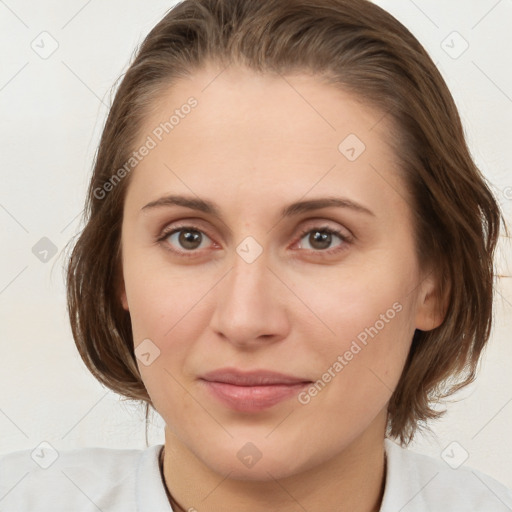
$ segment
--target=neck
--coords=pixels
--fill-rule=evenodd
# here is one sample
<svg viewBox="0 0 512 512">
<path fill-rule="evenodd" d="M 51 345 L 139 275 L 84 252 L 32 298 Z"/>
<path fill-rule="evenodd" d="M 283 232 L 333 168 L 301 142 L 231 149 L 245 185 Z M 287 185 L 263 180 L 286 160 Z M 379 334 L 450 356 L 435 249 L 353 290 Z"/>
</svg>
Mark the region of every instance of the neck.
<svg viewBox="0 0 512 512">
<path fill-rule="evenodd" d="M 236 480 L 215 472 L 199 459 L 166 427 L 165 432 L 165 452 L 163 466 L 165 483 L 172 497 L 175 512 L 194 510 L 205 512 L 223 512 L 234 509 L 240 512 L 264 512 L 277 509 L 281 512 L 294 512 L 299 508 L 313 512 L 332 510 L 339 512 L 379 512 L 385 485 L 385 465 L 384 436 L 382 432 L 378 436 L 375 429 L 366 432 L 338 454 L 307 471 L 284 478 L 264 481 Z"/>
</svg>

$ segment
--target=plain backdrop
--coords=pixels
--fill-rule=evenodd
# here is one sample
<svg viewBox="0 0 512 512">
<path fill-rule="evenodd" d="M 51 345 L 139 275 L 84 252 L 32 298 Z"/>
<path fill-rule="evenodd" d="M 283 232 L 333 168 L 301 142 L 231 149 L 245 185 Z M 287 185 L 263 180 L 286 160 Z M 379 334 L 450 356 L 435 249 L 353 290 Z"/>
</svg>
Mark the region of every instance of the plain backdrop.
<svg viewBox="0 0 512 512">
<path fill-rule="evenodd" d="M 58 1 L 0 0 L 0 135 L 1 153 L 0 224 L 1 228 L 0 303 L 1 348 L 0 367 L 0 453 L 35 447 L 44 440 L 59 449 L 93 446 L 120 448 L 145 448 L 144 410 L 137 403 L 124 401 L 96 381 L 85 368 L 74 345 L 67 318 L 63 274 L 63 247 L 81 228 L 79 220 L 95 152 L 111 98 L 111 86 L 126 69 L 138 45 L 174 2 L 161 0 L 78 0 Z M 426 48 L 446 80 L 458 106 L 472 153 L 491 185 L 508 221 L 512 218 L 511 126 L 512 116 L 512 77 L 510 61 L 512 6 L 511 0 L 381 0 L 377 2 L 407 26 Z M 483 471 L 512 488 L 512 340 L 512 278 L 499 279 L 495 304 L 495 325 L 476 382 L 455 397 L 460 401 L 449 403 L 445 418 L 432 425 L 433 435 L 418 437 L 409 448 L 438 458 L 448 445 L 460 456 L 462 448 L 469 454 L 465 464 Z M 163 420 L 157 414 L 151 417 L 149 444 L 164 443 Z M 498 257 L 500 273 L 511 275 L 510 245 L 501 240 Z"/>
</svg>

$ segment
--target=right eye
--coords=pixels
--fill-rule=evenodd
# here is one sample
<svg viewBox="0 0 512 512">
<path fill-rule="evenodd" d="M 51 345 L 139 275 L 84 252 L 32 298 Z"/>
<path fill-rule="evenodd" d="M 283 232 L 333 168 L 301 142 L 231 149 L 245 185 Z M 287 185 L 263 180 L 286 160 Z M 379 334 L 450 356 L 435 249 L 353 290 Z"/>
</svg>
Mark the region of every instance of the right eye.
<svg viewBox="0 0 512 512">
<path fill-rule="evenodd" d="M 187 257 L 192 257 L 196 256 L 195 252 L 199 249 L 203 249 L 205 246 L 201 247 L 206 239 L 211 240 L 202 230 L 195 226 L 189 225 L 184 225 L 167 229 L 166 227 L 157 240 L 162 243 L 166 249 L 172 251 L 173 253 Z"/>
</svg>

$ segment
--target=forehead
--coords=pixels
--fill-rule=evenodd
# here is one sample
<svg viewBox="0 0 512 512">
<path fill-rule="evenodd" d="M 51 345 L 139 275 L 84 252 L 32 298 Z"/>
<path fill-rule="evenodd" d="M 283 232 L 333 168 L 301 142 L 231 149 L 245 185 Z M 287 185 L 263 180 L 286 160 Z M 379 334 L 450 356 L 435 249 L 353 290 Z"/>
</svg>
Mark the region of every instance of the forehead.
<svg viewBox="0 0 512 512">
<path fill-rule="evenodd" d="M 402 184 L 398 181 L 396 158 L 387 142 L 388 119 L 379 111 L 373 109 L 348 93 L 307 74 L 286 75 L 262 74 L 236 66 L 223 69 L 211 67 L 194 72 L 189 78 L 180 79 L 163 91 L 151 106 L 140 130 L 138 146 L 151 138 L 155 146 L 137 166 L 133 180 L 141 196 L 151 199 L 164 188 L 178 188 L 189 193 L 215 195 L 236 191 L 250 194 L 275 192 L 277 197 L 287 195 L 301 197 L 309 191 L 321 193 L 343 186 L 347 193 L 357 196 L 366 188 L 366 195 L 374 195 L 374 201 L 387 196 L 392 201 L 400 200 Z"/>
<path fill-rule="evenodd" d="M 179 132 L 182 137 L 194 136 L 209 140 L 229 135 L 239 141 L 244 138 L 248 144 L 257 137 L 264 138 L 267 144 L 288 138 L 288 144 L 306 144 L 312 147 L 336 148 L 343 137 L 351 133 L 374 144 L 379 136 L 386 133 L 386 120 L 380 111 L 375 110 L 353 95 L 326 83 L 319 77 L 304 73 L 284 75 L 257 72 L 241 67 L 216 68 L 211 65 L 193 73 L 186 79 L 180 79 L 160 91 L 144 121 L 142 133 L 150 133 L 162 122 L 168 121 L 173 112 L 183 109 L 190 110 L 186 105 L 191 97 L 198 103 L 189 113 L 180 116 L 179 123 L 172 128 L 173 136 Z M 189 116 L 193 121 L 183 122 Z"/>
</svg>

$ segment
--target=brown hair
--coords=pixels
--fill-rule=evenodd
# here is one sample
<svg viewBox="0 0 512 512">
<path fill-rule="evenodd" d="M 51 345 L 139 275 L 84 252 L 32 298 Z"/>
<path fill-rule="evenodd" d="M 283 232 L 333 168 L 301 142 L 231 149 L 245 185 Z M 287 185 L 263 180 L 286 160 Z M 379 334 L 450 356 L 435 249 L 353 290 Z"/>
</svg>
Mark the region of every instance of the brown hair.
<svg viewBox="0 0 512 512">
<path fill-rule="evenodd" d="M 416 38 L 395 18 L 378 6 L 366 0 L 185 0 L 172 8 L 147 36 L 117 89 L 100 141 L 85 206 L 85 226 L 72 251 L 67 272 L 67 301 L 73 335 L 83 361 L 98 381 L 125 397 L 146 402 L 146 418 L 151 401 L 139 374 L 134 353 L 130 316 L 121 306 L 119 297 L 122 212 L 130 173 L 105 194 L 97 194 L 130 157 L 151 104 L 177 80 L 212 62 L 221 68 L 233 63 L 264 73 L 309 72 L 346 91 L 386 115 L 394 129 L 388 135 L 408 189 L 415 218 L 414 232 L 418 261 L 440 278 L 439 297 L 448 297 L 443 323 L 432 331 L 415 331 L 407 363 L 388 406 L 388 435 L 407 445 L 420 425 L 445 413 L 432 409 L 431 404 L 474 381 L 478 359 L 490 336 L 493 304 L 494 254 L 503 217 L 486 181 L 471 158 L 454 100 L 436 66 Z"/>
</svg>

